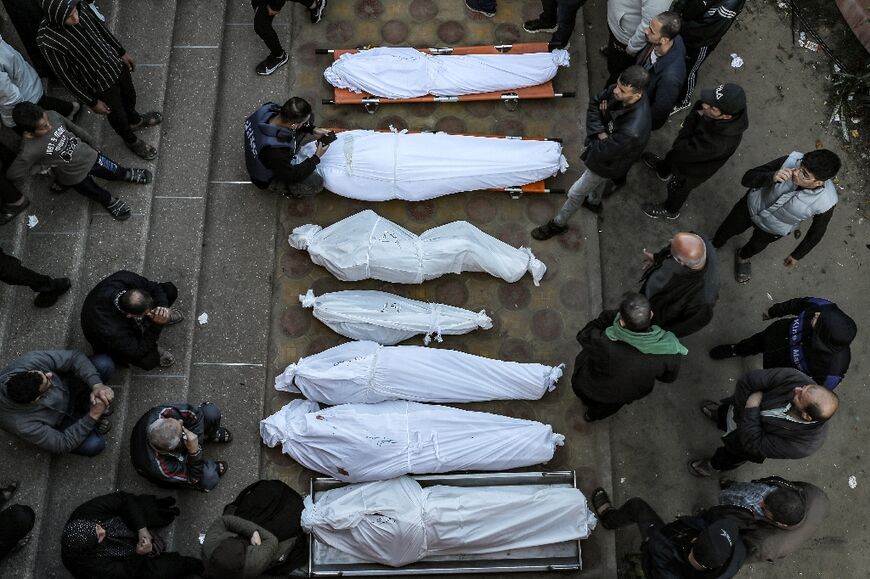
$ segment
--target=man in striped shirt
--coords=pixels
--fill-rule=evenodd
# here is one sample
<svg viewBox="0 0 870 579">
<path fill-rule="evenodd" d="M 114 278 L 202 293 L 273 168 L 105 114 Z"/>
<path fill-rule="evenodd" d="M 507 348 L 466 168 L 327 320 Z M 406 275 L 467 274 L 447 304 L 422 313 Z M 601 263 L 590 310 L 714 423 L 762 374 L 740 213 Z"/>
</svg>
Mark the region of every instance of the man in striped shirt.
<svg viewBox="0 0 870 579">
<path fill-rule="evenodd" d="M 134 135 L 135 130 L 157 125 L 163 120 L 159 112 L 138 113 L 136 109 L 136 93 L 131 74 L 136 65 L 119 41 L 106 27 L 104 18 L 90 0 L 39 0 L 45 14 L 37 36 L 37 44 L 55 74 L 77 99 L 99 114 L 107 115 L 109 123 L 132 151 L 143 159 L 150 160 L 156 158 L 157 150 Z"/>
</svg>

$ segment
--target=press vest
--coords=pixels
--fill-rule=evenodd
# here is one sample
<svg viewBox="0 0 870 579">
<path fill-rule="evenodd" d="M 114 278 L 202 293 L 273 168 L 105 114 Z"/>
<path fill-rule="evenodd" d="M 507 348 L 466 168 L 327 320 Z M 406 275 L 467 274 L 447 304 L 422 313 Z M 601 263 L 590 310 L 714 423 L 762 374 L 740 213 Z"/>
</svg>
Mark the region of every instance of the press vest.
<svg viewBox="0 0 870 579">
<path fill-rule="evenodd" d="M 784 236 L 789 234 L 804 220 L 816 215 L 826 212 L 836 205 L 838 198 L 835 187 L 830 180 L 826 180 L 822 186 L 816 189 L 799 189 L 790 179 L 772 186 L 750 190 L 747 201 L 752 222 L 762 230 L 775 235 Z M 789 169 L 798 167 L 803 154 L 799 152 L 792 152 L 781 168 Z"/>
<path fill-rule="evenodd" d="M 291 129 L 277 126 L 268 122 L 280 112 L 280 106 L 270 102 L 263 105 L 246 119 L 244 127 L 244 137 L 246 160 L 246 167 L 252 181 L 256 185 L 264 187 L 270 183 L 274 176 L 273 171 L 263 164 L 260 158 L 260 154 L 265 147 L 284 148 L 289 149 L 288 162 L 296 153 L 299 143 L 304 136 Z"/>
</svg>

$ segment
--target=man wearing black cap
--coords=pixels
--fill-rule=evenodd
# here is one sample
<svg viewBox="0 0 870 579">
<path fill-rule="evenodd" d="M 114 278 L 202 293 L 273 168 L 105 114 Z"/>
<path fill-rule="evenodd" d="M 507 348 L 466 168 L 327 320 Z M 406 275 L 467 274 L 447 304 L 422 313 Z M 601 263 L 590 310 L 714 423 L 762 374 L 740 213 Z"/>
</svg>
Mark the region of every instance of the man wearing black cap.
<svg viewBox="0 0 870 579">
<path fill-rule="evenodd" d="M 835 389 L 843 379 L 849 367 L 851 359 L 850 345 L 857 333 L 857 324 L 833 302 L 818 297 L 805 297 L 792 299 L 772 305 L 762 317 L 763 321 L 788 316 L 796 316 L 775 321 L 762 331 L 735 344 L 720 344 L 709 351 L 710 358 L 716 359 L 763 354 L 763 365 L 765 369 L 783 367 L 790 367 L 801 371 L 812 377 L 815 381 L 831 390 Z"/>
<path fill-rule="evenodd" d="M 646 203 L 642 205 L 643 213 L 652 218 L 677 219 L 681 208 L 691 191 L 714 175 L 728 160 L 738 148 L 744 132 L 748 127 L 745 93 L 739 85 L 729 83 L 701 91 L 701 99 L 696 102 L 692 111 L 685 120 L 670 150 L 663 159 L 649 152 L 643 154 L 642 159 L 645 164 L 655 171 L 660 180 L 667 182 L 667 199 L 662 203 Z"/>
<path fill-rule="evenodd" d="M 603 526 L 608 529 L 618 529 L 636 523 L 641 535 L 641 557 L 644 574 L 647 579 L 685 578 L 696 577 L 726 579 L 736 575 L 745 559 L 746 549 L 739 536 L 738 527 L 735 521 L 725 518 L 715 520 L 701 516 L 682 516 L 667 525 L 644 500 L 636 497 L 631 499 L 618 509 L 612 507 L 609 497 L 603 488 L 597 488 L 592 495 L 593 507 Z"/>
</svg>

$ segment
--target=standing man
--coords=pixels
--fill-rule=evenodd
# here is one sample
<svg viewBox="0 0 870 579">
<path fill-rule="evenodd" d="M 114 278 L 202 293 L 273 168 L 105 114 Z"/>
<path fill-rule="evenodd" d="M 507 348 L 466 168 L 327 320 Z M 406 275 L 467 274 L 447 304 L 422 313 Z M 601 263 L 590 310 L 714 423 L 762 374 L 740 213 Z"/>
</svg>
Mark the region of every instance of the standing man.
<svg viewBox="0 0 870 579">
<path fill-rule="evenodd" d="M 836 388 L 845 376 L 851 361 L 850 345 L 857 333 L 857 324 L 834 303 L 821 298 L 806 297 L 793 299 L 772 305 L 762 317 L 763 321 L 790 315 L 794 317 L 774 321 L 763 330 L 735 344 L 720 344 L 709 351 L 710 358 L 716 359 L 763 354 L 763 365 L 764 369 L 781 368 L 794 368 L 810 376 L 818 383 L 832 390 Z"/>
<path fill-rule="evenodd" d="M 630 167 L 641 155 L 650 137 L 651 125 L 648 100 L 644 93 L 650 76 L 642 67 L 634 65 L 628 68 L 620 74 L 617 82 L 590 100 L 587 112 L 585 149 L 581 157 L 587 167 L 581 176 L 569 189 L 566 202 L 551 221 L 534 229 L 531 234 L 536 240 L 545 240 L 568 231 L 567 221 L 582 205 L 597 213 L 602 211 L 601 201 L 605 188 L 617 181 L 623 182 Z"/>
<path fill-rule="evenodd" d="M 641 66 L 650 73 L 650 80 L 646 91 L 650 102 L 652 130 L 657 130 L 666 122 L 678 98 L 685 79 L 685 49 L 679 33 L 681 22 L 680 17 L 677 13 L 668 11 L 654 17 L 645 31 L 646 45 L 639 54 L 636 63 Z"/>
<path fill-rule="evenodd" d="M 587 0 L 541 0 L 542 6 L 542 11 L 537 19 L 526 21 L 523 26 L 524 30 L 529 33 L 552 33 L 550 44 L 550 49 L 565 49 L 569 46 L 576 22 L 576 16 Z"/>
<path fill-rule="evenodd" d="M 114 397 L 112 389 L 104 385 L 114 372 L 114 365 L 107 356 L 86 357 L 82 352 L 71 351 L 35 351 L 26 353 L 12 362 L 0 372 L 0 427 L 42 450 L 53 454 L 72 453 L 93 458 L 105 449 L 105 435 L 111 427 L 107 414 Z"/>
<path fill-rule="evenodd" d="M 158 340 L 164 326 L 177 324 L 184 319 L 183 313 L 170 307 L 177 300 L 178 291 L 172 282 L 153 282 L 135 273 L 122 270 L 109 276 L 97 284 L 87 295 L 82 306 L 81 323 L 83 332 L 96 354 L 107 354 L 118 364 L 134 365 L 147 371 L 159 366 L 166 367 L 171 366 L 175 360 L 171 353 L 158 346 Z"/>
<path fill-rule="evenodd" d="M 663 159 L 649 152 L 643 154 L 642 161 L 655 172 L 659 179 L 667 182 L 667 197 L 664 203 L 644 203 L 641 210 L 651 218 L 678 219 L 681 208 L 691 191 L 714 175 L 736 151 L 748 126 L 745 93 L 739 85 L 729 83 L 701 91 L 701 97 L 685 120 L 670 150 Z"/>
<path fill-rule="evenodd" d="M 37 38 L 37 42 L 44 56 L 56 75 L 73 96 L 99 114 L 107 115 L 109 123 L 133 153 L 146 160 L 155 159 L 158 151 L 134 135 L 135 130 L 155 126 L 163 120 L 159 112 L 139 113 L 136 109 L 136 93 L 131 74 L 135 68 L 135 62 L 104 23 L 105 19 L 91 0 L 39 0 L 45 13 Z"/>
<path fill-rule="evenodd" d="M 812 218 L 812 224 L 801 242 L 784 261 L 785 267 L 794 267 L 823 237 L 838 200 L 836 188 L 831 180 L 840 170 L 841 162 L 837 154 L 825 149 L 818 149 L 805 154 L 796 151 L 749 171 L 743 176 L 741 184 L 750 189 L 734 206 L 715 234 L 713 244 L 718 250 L 731 238 L 751 228 L 753 232 L 748 242 L 735 253 L 735 280 L 742 284 L 751 280 L 751 258 L 773 242 L 792 233 L 805 219 Z"/>
<path fill-rule="evenodd" d="M 252 7 L 255 11 L 254 24 L 254 32 L 263 40 L 270 52 L 269 56 L 258 64 L 255 70 L 258 75 L 265 76 L 271 75 L 276 70 L 288 62 L 288 54 L 283 48 L 279 38 L 273 26 L 273 20 L 285 4 L 287 0 L 251 0 Z M 309 13 L 311 23 L 316 24 L 321 20 L 328 0 L 289 0 L 293 2 L 305 6 Z"/>
<path fill-rule="evenodd" d="M 636 62 L 639 53 L 647 42 L 645 33 L 653 17 L 670 9 L 672 0 L 607 0 L 607 17 L 609 33 L 609 39 L 607 47 L 603 50 L 607 58 L 607 67 L 609 75 L 608 84 L 612 84 L 621 72 Z"/>
<path fill-rule="evenodd" d="M 718 44 L 744 7 L 746 0 L 675 0 L 673 10 L 681 14 L 683 19 L 682 36 L 686 46 L 686 58 L 687 78 L 678 103 L 672 113 L 678 112 L 691 106 L 693 93 L 697 80 L 698 69 Z"/>
<path fill-rule="evenodd" d="M 329 146 L 329 131 L 314 126 L 312 109 L 308 102 L 298 97 L 292 97 L 281 106 L 273 102 L 265 103 L 244 122 L 244 138 L 247 169 L 253 184 L 261 189 L 271 189 L 280 191 L 286 196 L 293 198 L 312 196 L 323 190 L 323 179 L 314 171 Z M 319 138 L 315 154 L 301 162 L 294 164 L 293 160 L 305 139 L 310 136 Z"/>
<path fill-rule="evenodd" d="M 665 248 L 653 255 L 644 248 L 644 272 L 641 279 L 642 284 L 640 290 L 650 301 L 659 325 L 680 337 L 687 336 L 700 330 L 712 320 L 714 307 L 718 298 L 719 284 L 718 264 L 715 251 L 710 242 L 699 235 L 689 232 L 676 233 Z"/>
<path fill-rule="evenodd" d="M 822 446 L 827 434 L 828 421 L 838 410 L 838 397 L 833 391 L 814 383 L 806 374 L 790 368 L 778 368 L 767 370 L 753 370 L 739 379 L 733 395 L 719 402 L 704 400 L 701 407 L 702 413 L 726 433 L 722 437 L 723 444 L 710 458 L 690 460 L 688 467 L 691 473 L 698 477 L 711 477 L 715 471 L 721 472 L 735 469 L 747 461 L 762 463 L 766 459 L 796 459 L 808 457 Z"/>
<path fill-rule="evenodd" d="M 571 386 L 586 408 L 584 419 L 588 422 L 602 419 L 614 414 L 624 405 L 640 399 L 651 393 L 657 380 L 667 383 L 675 382 L 682 358 L 689 352 L 672 333 L 652 324 L 653 314 L 648 300 L 640 293 L 626 293 L 619 309 L 602 312 L 598 318 L 590 322 L 578 333 L 577 338 L 582 348 L 575 361 Z"/>
</svg>

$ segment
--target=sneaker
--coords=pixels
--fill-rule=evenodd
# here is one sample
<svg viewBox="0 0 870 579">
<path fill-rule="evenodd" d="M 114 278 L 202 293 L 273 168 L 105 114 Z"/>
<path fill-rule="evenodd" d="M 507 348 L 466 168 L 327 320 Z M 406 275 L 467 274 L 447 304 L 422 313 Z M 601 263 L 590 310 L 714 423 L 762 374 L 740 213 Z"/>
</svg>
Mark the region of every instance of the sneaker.
<svg viewBox="0 0 870 579">
<path fill-rule="evenodd" d="M 600 203 L 596 204 L 589 203 L 588 198 L 585 198 L 581 206 L 582 207 L 592 212 L 597 215 L 601 214 L 603 210 L 603 204 Z"/>
<path fill-rule="evenodd" d="M 169 351 L 162 348 L 158 347 L 159 361 L 159 365 L 164 368 L 172 366 L 175 362 L 175 358 Z"/>
<path fill-rule="evenodd" d="M 666 209 L 663 204 L 644 203 L 641 207 L 643 211 L 648 217 L 656 219 L 660 218 L 664 218 L 672 220 L 676 219 L 680 216 L 680 212 L 672 213 Z"/>
<path fill-rule="evenodd" d="M 140 168 L 131 168 L 126 170 L 123 179 L 124 180 L 130 183 L 137 184 L 149 184 L 152 180 L 152 174 L 148 169 Z"/>
<path fill-rule="evenodd" d="M 715 360 L 720 360 L 735 357 L 737 356 L 735 349 L 735 345 L 731 344 L 723 344 L 713 347 L 709 352 L 709 357 Z"/>
<path fill-rule="evenodd" d="M 2 204 L 2 208 L 0 208 L 0 224 L 5 224 L 11 221 L 28 207 L 31 203 L 28 197 L 23 196 L 23 202 L 19 204 Z"/>
<path fill-rule="evenodd" d="M 559 226 L 553 221 L 549 221 L 549 222 L 532 230 L 531 235 L 535 240 L 547 240 L 554 236 L 559 235 L 568 230 L 567 226 Z"/>
<path fill-rule="evenodd" d="M 50 288 L 45 291 L 39 292 L 34 300 L 34 306 L 41 308 L 45 308 L 50 307 L 56 303 L 60 296 L 67 292 L 71 287 L 71 282 L 69 278 L 56 278 L 51 281 Z"/>
<path fill-rule="evenodd" d="M 152 160 L 156 158 L 157 154 L 157 150 L 140 139 L 138 139 L 131 143 L 126 143 L 127 147 L 136 155 L 145 160 Z"/>
<path fill-rule="evenodd" d="M 316 24 L 321 21 L 324 12 L 327 4 L 327 0 L 316 0 L 314 7 L 309 9 L 310 18 L 311 24 Z"/>
<path fill-rule="evenodd" d="M 121 221 L 125 221 L 129 219 L 131 215 L 131 211 L 128 205 L 122 200 L 116 197 L 112 197 L 110 203 L 106 206 L 106 210 L 111 214 L 114 219 Z"/>
<path fill-rule="evenodd" d="M 166 325 L 174 325 L 179 323 L 183 321 L 185 317 L 183 313 L 176 309 L 170 309 L 170 318 Z"/>
<path fill-rule="evenodd" d="M 690 101 L 688 102 L 681 103 L 675 106 L 669 114 L 670 117 L 678 113 L 691 107 L 693 103 Z"/>
<path fill-rule="evenodd" d="M 272 74 L 279 68 L 288 62 L 288 55 L 285 50 L 280 56 L 276 57 L 271 56 L 271 55 L 258 64 L 256 68 L 256 74 L 263 76 L 267 76 Z"/>
<path fill-rule="evenodd" d="M 554 33 L 557 29 L 557 25 L 552 23 L 547 23 L 539 19 L 533 19 L 535 20 L 526 21 L 523 26 L 524 30 L 529 33 Z"/>
<path fill-rule="evenodd" d="M 662 172 L 660 168 L 662 159 L 651 153 L 646 152 L 642 154 L 642 160 L 645 165 L 656 172 L 657 177 L 662 181 L 667 182 L 673 176 L 669 173 Z"/>
<path fill-rule="evenodd" d="M 494 12 L 490 12 L 479 9 L 473 6 L 470 2 L 470 0 L 466 0 L 465 3 L 467 9 L 473 12 L 481 14 L 488 18 L 492 18 L 497 14 Z"/>
</svg>

